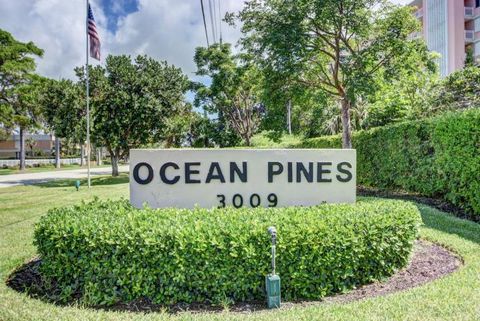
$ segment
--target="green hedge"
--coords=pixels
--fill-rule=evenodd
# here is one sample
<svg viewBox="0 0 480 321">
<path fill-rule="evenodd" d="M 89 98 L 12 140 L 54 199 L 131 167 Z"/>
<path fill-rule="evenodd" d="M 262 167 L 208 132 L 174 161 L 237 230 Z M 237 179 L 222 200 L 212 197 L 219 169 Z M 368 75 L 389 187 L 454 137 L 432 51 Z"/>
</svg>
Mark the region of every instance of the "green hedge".
<svg viewBox="0 0 480 321">
<path fill-rule="evenodd" d="M 438 117 L 377 128 L 372 130 L 353 133 L 353 145 L 357 152 L 357 180 L 360 184 L 382 188 L 399 189 L 420 193 L 427 196 L 442 197 L 454 204 L 474 213 L 480 218 L 480 108 L 463 112 L 449 113 Z M 311 148 L 341 148 L 341 140 L 339 136 L 311 138 L 294 147 Z"/>
<path fill-rule="evenodd" d="M 400 201 L 364 199 L 353 205 L 324 205 L 308 208 L 244 209 L 192 210 L 170 209 L 157 210 L 132 208 L 126 200 L 103 202 L 97 201 L 79 206 L 51 210 L 35 227 L 35 243 L 42 260 L 41 269 L 44 277 L 62 289 L 61 297 L 66 301 L 79 297 L 84 304 L 91 305 L 130 301 L 137 298 L 149 298 L 159 304 L 172 304 L 180 302 L 195 302 L 226 303 L 259 299 L 264 300 L 264 278 L 270 269 L 270 240 L 266 231 L 268 226 L 275 225 L 279 232 L 277 251 L 277 270 L 282 279 L 282 296 L 286 299 L 315 299 L 387 277 L 407 263 L 420 221 L 419 211 L 413 204 Z"/>
</svg>

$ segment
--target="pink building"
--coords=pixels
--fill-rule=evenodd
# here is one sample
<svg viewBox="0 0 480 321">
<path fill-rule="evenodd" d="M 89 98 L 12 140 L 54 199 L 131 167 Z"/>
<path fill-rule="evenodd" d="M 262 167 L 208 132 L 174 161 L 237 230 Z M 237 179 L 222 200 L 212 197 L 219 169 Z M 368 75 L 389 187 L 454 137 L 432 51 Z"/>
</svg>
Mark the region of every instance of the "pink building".
<svg viewBox="0 0 480 321">
<path fill-rule="evenodd" d="M 415 0 L 409 5 L 417 7 L 416 16 L 422 23 L 422 32 L 413 36 L 424 38 L 430 50 L 438 53 L 442 56 L 439 61 L 440 73 L 444 77 L 457 70 L 463 68 L 467 50 L 471 50 L 476 60 L 480 63 L 480 0 Z"/>
</svg>

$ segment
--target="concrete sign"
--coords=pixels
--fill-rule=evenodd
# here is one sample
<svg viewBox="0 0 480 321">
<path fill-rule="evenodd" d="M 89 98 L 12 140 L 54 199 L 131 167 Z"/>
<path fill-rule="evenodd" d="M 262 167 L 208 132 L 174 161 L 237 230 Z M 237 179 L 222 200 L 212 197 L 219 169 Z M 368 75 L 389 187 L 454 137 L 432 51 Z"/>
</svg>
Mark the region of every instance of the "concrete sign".
<svg viewBox="0 0 480 321">
<path fill-rule="evenodd" d="M 143 150 L 137 149 L 130 152 L 130 201 L 136 207 L 141 207 L 145 204 L 153 208 L 163 208 L 167 207 L 190 208 L 197 206 L 205 208 L 233 206 L 237 208 L 244 207 L 266 207 L 309 206 L 324 203 L 353 203 L 356 199 L 356 150 L 324 149 L 255 150 L 251 149 L 185 149 Z"/>
</svg>

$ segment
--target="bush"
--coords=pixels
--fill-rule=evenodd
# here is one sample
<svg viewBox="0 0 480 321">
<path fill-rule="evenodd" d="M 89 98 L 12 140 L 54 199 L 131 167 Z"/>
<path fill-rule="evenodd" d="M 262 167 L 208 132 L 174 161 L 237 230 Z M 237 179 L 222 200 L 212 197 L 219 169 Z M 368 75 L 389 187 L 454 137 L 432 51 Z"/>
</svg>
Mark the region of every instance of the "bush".
<svg viewBox="0 0 480 321">
<path fill-rule="evenodd" d="M 251 143 L 252 147 L 259 148 L 289 148 L 298 144 L 301 142 L 300 136 L 297 136 L 279 133 L 272 131 L 265 131 L 254 135 L 251 139 Z"/>
<path fill-rule="evenodd" d="M 316 299 L 390 276 L 398 269 L 406 265 L 415 239 L 420 218 L 418 210 L 413 204 L 399 201 L 364 199 L 353 205 L 324 205 L 308 208 L 246 209 L 196 209 L 192 210 L 172 209 L 134 209 L 126 200 L 102 202 L 98 201 L 73 207 L 53 209 L 35 227 L 35 243 L 42 260 L 41 270 L 46 280 L 59 285 L 62 290 L 61 296 L 66 302 L 79 296 L 86 305 L 111 304 L 120 301 L 126 302 L 138 298 L 148 298 L 159 304 L 172 304 L 180 302 L 209 302 L 214 304 L 263 299 L 264 278 L 270 271 L 270 239 L 266 231 L 268 226 L 275 225 L 279 232 L 277 250 L 277 270 L 282 279 L 282 297 L 286 299 Z"/>
<path fill-rule="evenodd" d="M 358 183 L 369 186 L 392 189 L 400 189 L 420 193 L 427 196 L 442 197 L 454 204 L 472 212 L 480 218 L 480 110 L 473 109 L 465 112 L 448 113 L 438 117 L 392 125 L 354 133 L 352 142 L 357 151 L 357 179 Z M 341 148 L 341 136 L 330 136 L 306 140 L 294 147 L 309 148 Z"/>
</svg>

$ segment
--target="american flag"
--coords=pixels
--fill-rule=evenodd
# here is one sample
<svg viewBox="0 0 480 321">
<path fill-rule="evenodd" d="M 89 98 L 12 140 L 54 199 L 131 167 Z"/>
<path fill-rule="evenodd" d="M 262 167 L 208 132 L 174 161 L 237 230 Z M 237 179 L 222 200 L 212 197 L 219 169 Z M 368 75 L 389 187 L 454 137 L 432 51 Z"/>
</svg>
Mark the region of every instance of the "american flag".
<svg viewBox="0 0 480 321">
<path fill-rule="evenodd" d="M 87 31 L 89 36 L 90 44 L 90 56 L 95 59 L 100 60 L 100 39 L 97 31 L 92 9 L 89 3 L 88 6 L 88 16 L 87 21 L 88 27 Z"/>
</svg>

